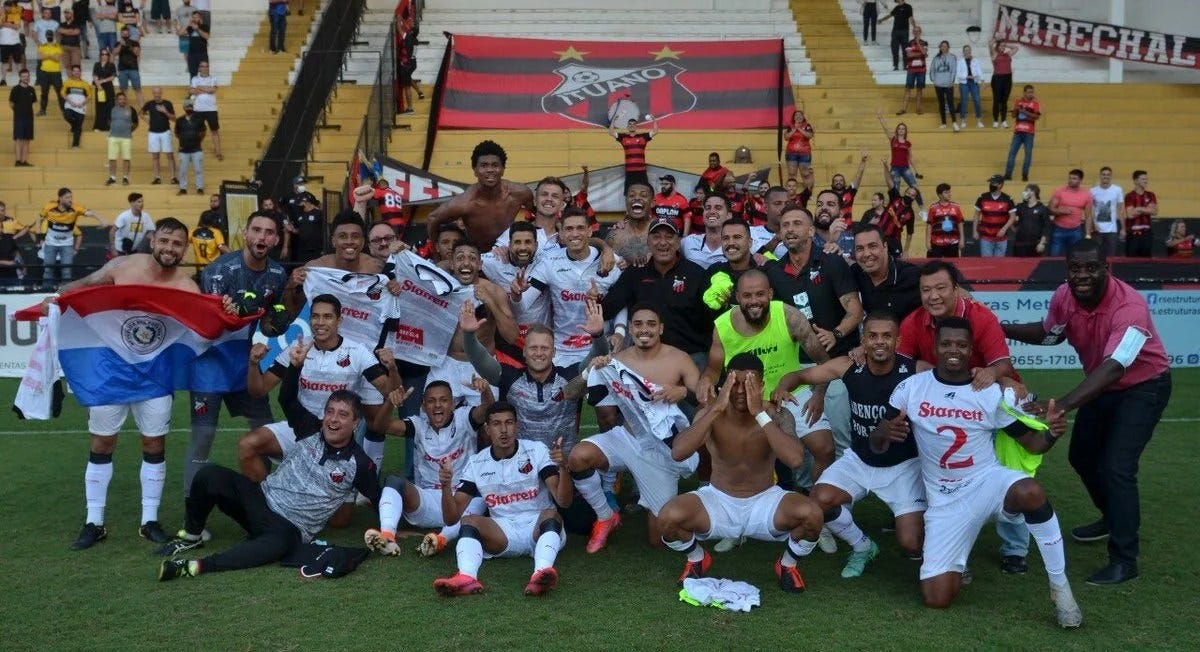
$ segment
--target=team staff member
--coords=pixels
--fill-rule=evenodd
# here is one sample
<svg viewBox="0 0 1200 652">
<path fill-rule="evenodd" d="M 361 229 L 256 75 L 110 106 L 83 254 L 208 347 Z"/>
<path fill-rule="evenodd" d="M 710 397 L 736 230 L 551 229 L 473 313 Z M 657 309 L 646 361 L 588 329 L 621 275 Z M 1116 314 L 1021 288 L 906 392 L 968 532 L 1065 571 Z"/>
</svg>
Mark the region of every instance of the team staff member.
<svg viewBox="0 0 1200 652">
<path fill-rule="evenodd" d="M 854 255 L 857 265 L 850 267 L 861 298 L 861 303 L 866 314 L 883 311 L 893 314 L 900 320 L 921 306 L 919 287 L 919 268 L 914 264 L 897 259 L 890 255 L 889 248 L 879 227 L 871 224 L 860 224 L 855 229 L 855 244 Z"/>
<path fill-rule="evenodd" d="M 1078 410 L 1072 432 L 1069 459 L 1101 515 L 1101 520 L 1072 529 L 1072 537 L 1081 542 L 1108 540 L 1109 564 L 1088 578 L 1089 585 L 1119 584 L 1138 576 L 1140 509 L 1137 476 L 1139 460 L 1166 408 L 1172 389 L 1169 363 L 1162 340 L 1152 321 L 1146 299 L 1128 284 L 1110 276 L 1105 254 L 1095 240 L 1083 240 L 1072 247 L 1067 257 L 1067 280 L 1052 296 L 1047 316 L 1042 322 L 1003 325 L 1005 337 L 1032 344 L 1053 345 L 1066 340 L 1077 352 L 1086 375 L 1083 381 L 1055 403 L 1064 411 Z"/>
</svg>

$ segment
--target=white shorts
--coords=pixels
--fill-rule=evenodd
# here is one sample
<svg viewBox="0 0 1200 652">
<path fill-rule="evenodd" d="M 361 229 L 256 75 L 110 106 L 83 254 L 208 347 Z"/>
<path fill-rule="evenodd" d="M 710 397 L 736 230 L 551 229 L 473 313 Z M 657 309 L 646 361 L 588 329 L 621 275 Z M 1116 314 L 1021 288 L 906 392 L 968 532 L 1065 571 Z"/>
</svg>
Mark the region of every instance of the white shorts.
<svg viewBox="0 0 1200 652">
<path fill-rule="evenodd" d="M 823 413 L 812 426 L 807 426 L 807 415 L 803 413 L 805 405 L 812 395 L 811 387 L 806 386 L 793 393 L 798 403 L 786 401 L 782 404 L 792 415 L 795 421 L 797 437 L 803 438 L 815 432 L 825 430 L 831 430 L 831 424 Z"/>
<path fill-rule="evenodd" d="M 440 528 L 445 526 L 441 504 L 441 490 L 423 488 L 414 486 L 419 494 L 420 505 L 414 510 L 404 512 L 403 517 L 412 526 L 422 528 Z M 486 502 L 480 497 L 475 497 L 468 504 L 463 513 L 465 515 L 477 515 L 486 513 Z"/>
<path fill-rule="evenodd" d="M 710 484 L 691 493 L 699 497 L 709 517 L 710 529 L 705 533 L 696 533 L 696 537 L 702 540 L 732 538 L 743 536 L 764 541 L 782 541 L 789 533 L 777 531 L 774 526 L 774 518 L 780 503 L 789 492 L 775 485 L 753 496 L 742 498 L 733 497 Z"/>
<path fill-rule="evenodd" d="M 639 504 L 656 516 L 664 505 L 678 494 L 678 479 L 694 474 L 700 460 L 696 453 L 681 462 L 674 461 L 666 444 L 656 440 L 652 442 L 640 440 L 629 434 L 622 425 L 592 436 L 584 440 L 598 447 L 608 460 L 610 471 L 627 470 L 632 474 L 640 492 Z"/>
<path fill-rule="evenodd" d="M 485 558 L 532 556 L 536 543 L 537 535 L 534 531 L 539 521 L 540 511 L 535 511 L 515 517 L 492 517 L 492 519 L 502 530 L 507 540 L 507 547 L 498 554 L 485 553 Z M 563 530 L 560 534 L 560 551 L 565 547 L 567 531 Z"/>
<path fill-rule="evenodd" d="M 924 580 L 948 572 L 963 572 L 971 550 L 982 526 L 993 518 L 1009 522 L 1024 523 L 1024 516 L 1008 514 L 1003 509 L 1004 499 L 1010 487 L 1018 481 L 1029 478 L 1024 473 L 997 465 L 971 480 L 970 484 L 955 491 L 952 500 L 934 501 L 924 514 L 925 534 L 920 579 Z"/>
<path fill-rule="evenodd" d="M 148 153 L 174 153 L 174 148 L 173 137 L 171 131 L 157 133 L 153 132 L 148 132 Z"/>
<path fill-rule="evenodd" d="M 430 367 L 426 380 L 426 387 L 430 383 L 436 381 L 443 381 L 449 384 L 456 403 L 474 406 L 480 405 L 481 401 L 480 394 L 470 385 L 473 378 L 477 374 L 470 363 L 458 360 L 446 355 L 442 364 L 435 367 Z M 493 385 L 492 390 L 494 398 L 499 399 L 499 391 Z M 364 403 L 371 404 L 364 398 Z"/>
<path fill-rule="evenodd" d="M 927 506 L 924 486 L 917 458 L 909 459 L 890 467 L 878 467 L 867 465 L 852 449 L 847 449 L 844 454 L 825 470 L 816 484 L 825 484 L 841 489 L 851 496 L 852 501 L 857 502 L 872 492 L 889 507 L 895 516 L 926 510 Z"/>
<path fill-rule="evenodd" d="M 88 408 L 88 429 L 91 434 L 103 436 L 116 435 L 124 424 L 131 411 L 139 431 L 143 436 L 156 437 L 166 435 L 170 428 L 170 421 L 173 399 L 172 394 L 135 403 L 97 406 Z"/>
</svg>

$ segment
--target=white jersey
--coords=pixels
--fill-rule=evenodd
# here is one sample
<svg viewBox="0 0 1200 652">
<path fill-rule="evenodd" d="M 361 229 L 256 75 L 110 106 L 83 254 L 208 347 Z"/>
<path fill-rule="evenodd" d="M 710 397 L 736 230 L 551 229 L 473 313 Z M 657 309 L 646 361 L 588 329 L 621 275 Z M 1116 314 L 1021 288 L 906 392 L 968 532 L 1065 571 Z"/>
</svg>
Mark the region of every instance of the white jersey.
<svg viewBox="0 0 1200 652">
<path fill-rule="evenodd" d="M 364 274 L 323 267 L 308 267 L 303 289 L 309 301 L 322 294 L 331 294 L 340 301 L 342 322 L 338 332 L 348 339 L 362 345 L 372 351 L 379 346 L 384 314 L 389 302 L 384 299 L 388 277 L 382 274 Z"/>
<path fill-rule="evenodd" d="M 937 378 L 933 369 L 908 377 L 895 388 L 889 401 L 892 407 L 906 412 L 916 441 L 922 473 L 930 506 L 949 503 L 953 500 L 955 492 L 970 485 L 978 476 L 999 465 L 995 454 L 994 439 L 995 431 L 1015 423 L 1016 418 L 1005 410 L 1002 404 L 1002 389 L 996 383 L 978 392 L 969 384 L 947 384 Z"/>
<path fill-rule="evenodd" d="M 148 212 L 142 211 L 141 216 L 135 216 L 131 210 L 126 210 L 117 216 L 114 221 L 115 233 L 114 237 L 116 246 L 120 250 L 124 238 L 132 241 L 132 247 L 136 248 L 149 231 L 153 231 L 155 227 L 154 221 Z"/>
<path fill-rule="evenodd" d="M 405 419 L 405 423 L 414 445 L 414 477 L 417 488 L 438 490 L 442 488 L 439 479 L 440 463 L 448 462 L 452 470 L 452 485 L 457 483 L 471 456 L 476 453 L 476 430 L 471 423 L 470 414 L 471 406 L 464 406 L 454 410 L 451 422 L 439 430 L 433 427 L 424 413 L 414 418 Z"/>
<path fill-rule="evenodd" d="M 626 421 L 625 428 L 636 438 L 645 443 L 665 440 L 688 427 L 688 419 L 676 404 L 667 403 L 650 397 L 662 387 L 648 380 L 618 360 L 612 359 L 608 365 L 590 370 L 587 377 L 589 403 L 595 406 L 617 406 Z"/>
<path fill-rule="evenodd" d="M 614 267 L 607 276 L 599 276 L 600 254 L 596 248 L 589 246 L 589 255 L 585 260 L 574 261 L 568 256 L 566 248 L 547 250 L 529 273 L 529 282 L 533 287 L 525 293 L 536 291 L 549 294 L 552 307 L 553 329 L 556 335 L 556 354 L 553 362 L 557 366 L 566 367 L 585 360 L 593 338 L 582 329 L 586 321 L 586 301 L 593 279 L 598 287 L 602 298 L 620 276 L 620 270 Z"/>
<path fill-rule="evenodd" d="M 706 269 L 715 264 L 728 261 L 719 241 L 715 249 L 707 248 L 705 240 L 705 232 L 696 234 L 692 234 L 683 238 L 680 245 L 681 252 L 685 258 Z"/>
<path fill-rule="evenodd" d="M 514 313 L 521 335 L 525 334 L 529 325 L 534 324 L 551 325 L 551 311 L 549 299 L 545 294 L 538 292 L 524 293 L 520 302 L 512 304 Z M 522 268 L 512 264 L 509 260 L 501 258 L 490 252 L 481 256 L 483 276 L 500 286 L 506 292 L 510 289 L 517 274 Z M 527 270 L 531 270 L 543 256 L 540 248 Z"/>
<path fill-rule="evenodd" d="M 333 391 L 348 390 L 360 395 L 377 396 L 378 392 L 370 381 L 387 372 L 372 352 L 363 346 L 343 337 L 338 347 L 328 351 L 319 350 L 315 345 L 309 348 L 299 379 L 298 399 L 302 406 L 315 416 L 323 416 L 326 401 Z M 289 350 L 285 349 L 278 354 L 270 370 L 281 379 L 290 365 Z"/>
<path fill-rule="evenodd" d="M 540 511 L 550 508 L 553 504 L 543 478 L 558 473 L 558 466 L 549 458 L 549 450 L 543 443 L 518 438 L 513 456 L 503 459 L 496 459 L 490 446 L 472 455 L 462 473 L 458 490 L 483 498 L 488 508 L 489 515 L 495 518 L 518 518 L 524 516 L 534 516 Z"/>
<path fill-rule="evenodd" d="M 751 239 L 751 253 L 757 253 L 771 241 L 777 234 L 773 233 L 764 226 L 759 225 L 750 227 Z M 777 258 L 782 259 L 786 257 L 787 251 L 786 246 L 781 242 L 775 246 L 772 252 Z"/>
<path fill-rule="evenodd" d="M 419 365 L 438 366 L 443 363 L 458 326 L 459 310 L 465 300 L 474 298 L 474 288 L 462 285 L 453 275 L 410 251 L 404 251 L 392 256 L 388 261 L 394 264 L 394 277 L 401 285 L 401 293 L 396 296 L 385 294 L 387 302 L 385 317 L 396 322 L 394 326 L 389 325 L 385 343 L 399 358 Z"/>
</svg>

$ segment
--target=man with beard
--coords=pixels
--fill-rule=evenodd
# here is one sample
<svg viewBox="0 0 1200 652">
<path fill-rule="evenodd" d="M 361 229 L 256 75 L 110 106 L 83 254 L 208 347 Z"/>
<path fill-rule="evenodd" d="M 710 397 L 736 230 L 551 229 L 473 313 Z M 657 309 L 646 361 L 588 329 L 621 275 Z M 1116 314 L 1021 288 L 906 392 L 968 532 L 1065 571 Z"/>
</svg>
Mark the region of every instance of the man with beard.
<svg viewBox="0 0 1200 652">
<path fill-rule="evenodd" d="M 831 180 L 831 189 L 838 194 L 841 200 L 841 216 L 847 224 L 853 223 L 853 204 L 870 156 L 864 150 L 860 155 L 860 163 L 854 181 L 847 186 L 845 176 L 839 173 L 834 174 Z"/>
<path fill-rule="evenodd" d="M 562 217 L 570 192 L 566 184 L 556 177 L 544 177 L 534 188 L 533 214 L 531 222 L 535 229 L 537 247 L 543 247 L 558 243 L 558 220 Z M 496 247 L 509 246 L 509 231 L 506 230 L 496 238 Z"/>
<path fill-rule="evenodd" d="M 598 472 L 627 470 L 633 477 L 640 491 L 639 504 L 646 508 L 649 544 L 659 546 L 658 515 L 662 507 L 678 493 L 678 480 L 695 472 L 699 460 L 694 453 L 672 460 L 670 448 L 671 439 L 689 423 L 679 404 L 693 396 L 700 372 L 685 351 L 663 343 L 664 321 L 658 307 L 639 303 L 630 310 L 630 332 L 632 345 L 609 357 L 594 358 L 587 376 L 589 404 L 596 406 L 597 422 L 605 430 L 580 442 L 571 452 L 568 463 L 576 488 L 596 513 L 597 519 L 586 547 L 587 552 L 595 553 L 604 547 L 610 534 L 620 523 L 620 516 L 607 502 Z M 618 425 L 618 415 L 624 418 L 624 425 Z M 675 224 L 668 219 L 662 223 Z"/>
<path fill-rule="evenodd" d="M 591 344 L 591 336 L 583 327 L 587 319 L 590 302 L 599 302 L 607 291 L 619 280 L 621 273 L 618 269 L 604 276 L 600 271 L 601 257 L 599 249 L 590 245 L 588 236 L 590 232 L 585 215 L 573 214 L 562 220 L 561 239 L 565 246 L 544 251 L 539 260 L 528 273 L 518 273 L 512 282 L 510 297 L 514 303 L 524 302 L 527 294 L 532 300 L 543 294 L 549 296 L 552 309 L 552 330 L 557 334 L 555 365 L 574 370 L 587 355 Z"/>
<path fill-rule="evenodd" d="M 125 404 L 88 407 L 88 428 L 91 433 L 89 461 L 84 475 L 87 510 L 86 523 L 71 546 L 71 550 L 83 550 L 106 538 L 105 517 L 108 488 L 113 476 L 112 458 L 118 434 L 131 411 L 141 435 L 143 461 L 140 474 L 142 515 L 139 536 L 159 544 L 170 540 L 157 519 L 166 475 L 164 437 L 169 430 L 173 395 L 167 395 Z M 180 267 L 188 246 L 188 228 L 176 219 L 168 217 L 156 222 L 150 254 L 132 254 L 114 258 L 96 272 L 62 287 L 63 293 L 99 285 L 151 285 L 198 293 L 200 289 L 192 278 L 190 271 Z"/>
<path fill-rule="evenodd" d="M 814 502 L 799 493 L 787 492 L 775 484 L 773 475 L 777 460 L 790 467 L 804 463 L 804 445 L 783 430 L 764 408 L 762 380 L 763 362 L 754 354 L 742 353 L 730 359 L 725 379 L 717 396 L 700 412 L 691 426 L 675 437 L 671 453 L 674 460 L 686 459 L 705 446 L 713 459 L 711 484 L 673 499 L 659 512 L 664 544 L 688 557 L 679 580 L 704 577 L 712 563 L 712 557 L 696 540 L 749 537 L 769 541 L 787 540 L 786 548 L 774 568 L 784 592 L 801 592 L 806 588 L 796 560 L 812 551 L 821 528 L 821 512 Z"/>
<path fill-rule="evenodd" d="M 492 140 L 485 140 L 478 144 L 472 152 L 471 161 L 477 182 L 471 185 L 461 194 L 435 209 L 428 215 L 428 231 L 435 234 L 440 232 L 440 227 L 447 222 L 459 222 L 470 240 L 483 250 L 490 250 L 499 236 L 511 226 L 519 210 L 531 207 L 534 203 L 532 194 L 526 186 L 502 178 L 508 157 L 504 149 Z"/>
<path fill-rule="evenodd" d="M 1005 337 L 1032 344 L 1053 345 L 1065 340 L 1077 350 L 1085 375 L 1085 379 L 1057 402 L 1064 411 L 1076 410 L 1069 459 L 1102 516 L 1098 521 L 1072 529 L 1072 535 L 1078 542 L 1108 540 L 1109 563 L 1086 581 L 1094 585 L 1113 585 L 1137 578 L 1140 511 L 1137 475 L 1139 460 L 1169 400 L 1172 388 L 1169 361 L 1144 297 L 1132 287 L 1110 275 L 1104 252 L 1095 240 L 1083 240 L 1072 247 L 1067 258 L 1067 281 L 1052 296 L 1047 317 L 1042 322 L 1003 325 Z"/>
<path fill-rule="evenodd" d="M 721 239 L 721 226 L 728 220 L 727 199 L 719 195 L 711 195 L 705 199 L 703 207 L 704 213 L 704 232 L 694 233 L 682 238 L 680 248 L 684 257 L 704 269 L 725 261 Z M 674 219 L 667 216 L 656 219 Z"/>
<path fill-rule="evenodd" d="M 667 218 L 675 220 L 682 230 L 690 203 L 687 197 L 676 191 L 676 181 L 674 175 L 668 174 L 659 178 L 660 192 L 653 197 L 653 214 L 656 219 Z"/>
<path fill-rule="evenodd" d="M 831 189 L 826 189 L 817 194 L 816 201 L 816 213 L 814 217 L 815 232 L 813 236 L 813 243 L 815 247 L 823 249 L 830 253 L 838 253 L 847 259 L 853 254 L 853 234 L 849 227 L 853 220 L 848 221 L 843 218 L 842 195 Z"/>
<path fill-rule="evenodd" d="M 851 408 L 852 443 L 842 456 L 824 471 L 809 495 L 823 511 L 825 524 L 833 534 L 851 546 L 852 551 L 842 573 L 843 578 L 860 577 L 867 563 L 878 555 L 879 548 L 854 522 L 849 506 L 873 493 L 888 506 L 894 515 L 897 540 L 908 554 L 920 556 L 923 537 L 923 515 L 926 504 L 915 445 L 911 439 L 890 446 L 886 453 L 876 453 L 869 445 L 869 435 L 879 425 L 895 387 L 915 372 L 913 365 L 896 361 L 895 351 L 900 323 L 892 313 L 872 312 L 864 319 L 863 332 L 866 361 L 858 365 L 843 355 L 817 366 L 786 374 L 771 397 L 780 404 L 797 401 L 791 392 L 799 385 L 827 383 L 840 378 L 846 385 Z"/>
<path fill-rule="evenodd" d="M 502 289 L 511 288 L 518 276 L 527 277 L 535 260 L 539 259 L 539 253 L 543 251 L 538 241 L 542 231 L 533 222 L 517 221 L 511 226 L 505 237 L 508 243 L 506 248 L 495 249 L 482 255 L 482 272 L 484 277 L 495 283 Z M 530 325 L 550 323 L 551 310 L 549 297 L 545 293 L 537 292 L 512 300 L 512 307 L 520 335 L 517 342 L 507 343 L 502 341 L 497 343 L 503 353 L 512 357 L 512 361 L 519 364 L 522 339 Z M 577 210 L 568 208 L 568 212 Z M 556 231 L 555 240 L 559 239 Z"/>
<path fill-rule="evenodd" d="M 394 227 L 386 222 L 375 222 L 367 231 L 367 243 L 369 255 L 373 258 L 382 261 L 386 269 L 388 258 L 394 253 L 407 248 L 398 236 Z"/>
<path fill-rule="evenodd" d="M 721 235 L 722 249 L 726 259 L 708 268 L 709 276 L 708 286 L 704 294 L 704 302 L 715 312 L 724 311 L 732 297 L 734 286 L 742 274 L 752 269 L 758 269 L 759 265 L 750 252 L 751 242 L 751 228 L 744 220 L 726 219 L 721 226 Z"/>
<path fill-rule="evenodd" d="M 650 209 L 653 190 L 646 182 L 636 182 L 628 185 L 625 194 L 625 216 L 623 220 L 613 225 L 607 233 L 606 240 L 615 253 L 627 261 L 630 266 L 638 267 L 645 264 L 650 258 L 648 239 L 652 213 Z"/>
</svg>

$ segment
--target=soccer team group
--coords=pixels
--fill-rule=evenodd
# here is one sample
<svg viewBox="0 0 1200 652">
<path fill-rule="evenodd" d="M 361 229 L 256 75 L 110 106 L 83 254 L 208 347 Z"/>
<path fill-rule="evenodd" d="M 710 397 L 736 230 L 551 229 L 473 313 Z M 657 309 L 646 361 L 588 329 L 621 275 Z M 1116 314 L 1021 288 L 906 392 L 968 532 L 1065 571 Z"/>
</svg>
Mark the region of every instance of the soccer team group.
<svg viewBox="0 0 1200 652">
<path fill-rule="evenodd" d="M 1060 524 L 1034 474 L 1041 457 L 1066 433 L 1066 412 L 1078 408 L 1078 392 L 1056 401 L 1036 401 L 1011 365 L 1005 336 L 1038 343 L 1061 342 L 1069 316 L 1053 306 L 1045 324 L 1006 325 L 962 288 L 954 265 L 936 260 L 919 267 L 890 257 L 882 234 L 873 226 L 858 227 L 851 252 L 827 238 L 829 221 L 841 218 L 841 194 L 817 192 L 815 213 L 770 191 L 765 225 L 730 219 L 728 202 L 713 194 L 705 204 L 705 223 L 721 231 L 721 259 L 706 269 L 681 257 L 678 223 L 651 215 L 648 182 L 628 181 L 625 218 L 600 239 L 562 181 L 547 178 L 533 191 L 502 178 L 507 154 L 486 140 L 471 157 L 478 182 L 430 215 L 432 258 L 420 258 L 387 226 L 344 211 L 331 222 L 329 253 L 289 273 L 268 255 L 279 239 L 278 225 L 267 215 L 251 214 L 244 227 L 244 248 L 216 259 L 193 281 L 181 267 L 188 231 L 169 218 L 158 223 L 149 253 L 120 257 L 63 290 L 101 284 L 161 284 L 220 296 L 230 313 L 267 309 L 259 325 L 266 336 L 281 334 L 306 304 L 309 333 L 269 361 L 263 343 L 250 348 L 245 391 L 221 395 L 192 392 L 183 529 L 171 538 L 157 520 L 165 473 L 162 437 L 168 430 L 172 396 L 132 404 L 90 408 L 91 453 L 85 476 L 88 519 L 73 548 L 84 549 L 105 538 L 104 510 L 117 432 L 131 411 L 143 436 L 141 536 L 161 544 L 160 581 L 262 565 L 293 556 L 328 526 L 346 522 L 356 502 L 378 510 L 379 526 L 365 531 L 366 547 L 384 555 L 398 555 L 401 523 L 428 530 L 417 549 L 425 557 L 453 548 L 458 571 L 433 583 L 445 597 L 480 593 L 479 571 L 484 558 L 532 556 L 535 568 L 524 593 L 544 595 L 559 582 L 554 563 L 569 531 L 587 534 L 586 552 L 600 552 L 623 518 L 611 494 L 622 471 L 648 518 L 650 545 L 664 544 L 687 558 L 680 579 L 705 577 L 713 560 L 701 540 L 728 551 L 749 537 L 783 544 L 774 570 L 783 591 L 803 591 L 800 559 L 841 539 L 851 550 L 842 577 L 858 577 L 880 549 L 854 522 L 851 505 L 872 493 L 892 510 L 898 544 L 920 562 L 920 591 L 927 606 L 948 607 L 969 575 L 968 558 L 981 527 L 995 519 L 1015 551 L 1010 570 L 1023 573 L 1030 535 L 1039 545 L 1058 624 L 1078 628 L 1083 616 L 1068 583 Z M 1068 280 L 1054 298 L 1081 310 L 1094 305 L 1121 281 L 1107 276 L 1102 250 L 1086 240 L 1070 252 Z M 434 308 L 419 318 L 432 363 L 420 367 L 387 344 L 405 334 L 383 317 L 381 283 L 394 298 L 413 292 Z M 252 428 L 238 441 L 239 470 L 208 463 L 222 404 Z M 206 521 L 215 506 L 248 531 L 247 540 L 204 558 L 186 554 L 210 544 Z M 384 443 L 389 434 L 406 440 L 405 470 L 380 477 Z M 1105 357 L 1129 369 L 1154 351 L 1152 343 L 1123 341 Z M 580 411 L 584 400 L 595 407 L 598 434 L 580 436 Z M 275 421 L 267 397 L 276 386 L 286 420 Z M 679 479 L 699 474 L 700 489 L 679 494 Z M 530 220 L 515 219 L 519 207 L 529 208 Z"/>
</svg>

